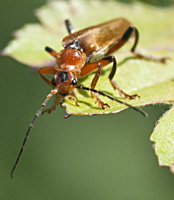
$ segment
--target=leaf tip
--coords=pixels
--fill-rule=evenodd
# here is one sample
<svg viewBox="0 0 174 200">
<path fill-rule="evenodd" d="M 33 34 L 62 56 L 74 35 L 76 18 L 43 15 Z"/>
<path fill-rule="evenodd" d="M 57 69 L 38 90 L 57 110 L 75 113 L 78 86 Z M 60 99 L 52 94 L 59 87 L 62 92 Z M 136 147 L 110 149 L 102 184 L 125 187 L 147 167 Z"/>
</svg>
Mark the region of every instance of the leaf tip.
<svg viewBox="0 0 174 200">
<path fill-rule="evenodd" d="M 74 114 L 71 114 L 66 111 L 65 114 L 64 118 L 66 119 L 73 115 Z"/>
</svg>

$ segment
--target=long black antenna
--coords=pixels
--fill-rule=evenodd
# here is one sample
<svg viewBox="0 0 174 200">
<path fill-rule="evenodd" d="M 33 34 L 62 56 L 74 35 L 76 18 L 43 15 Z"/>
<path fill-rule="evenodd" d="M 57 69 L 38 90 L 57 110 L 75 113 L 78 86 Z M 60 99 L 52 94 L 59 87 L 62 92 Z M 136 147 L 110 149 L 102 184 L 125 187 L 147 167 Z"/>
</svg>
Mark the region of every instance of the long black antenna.
<svg viewBox="0 0 174 200">
<path fill-rule="evenodd" d="M 58 89 L 53 89 L 47 96 L 46 98 L 42 104 L 40 108 L 35 115 L 35 116 L 32 121 L 28 129 L 22 145 L 22 146 L 18 155 L 15 163 L 12 169 L 11 174 L 11 178 L 13 178 L 13 174 L 16 167 L 18 163 L 22 153 L 26 144 L 27 140 L 28 137 L 32 127 L 33 127 L 36 120 L 39 116 L 41 112 L 48 102 L 51 97 L 55 94 L 57 93 Z"/>
<path fill-rule="evenodd" d="M 144 116 L 147 117 L 147 113 L 146 113 L 138 108 L 124 102 L 120 100 L 114 98 L 104 93 L 94 89 L 85 87 L 83 86 L 76 86 L 77 89 L 81 89 L 89 91 L 91 91 L 98 94 L 106 97 L 121 104 L 123 104 L 129 107 L 130 108 L 131 108 L 139 112 Z"/>
</svg>

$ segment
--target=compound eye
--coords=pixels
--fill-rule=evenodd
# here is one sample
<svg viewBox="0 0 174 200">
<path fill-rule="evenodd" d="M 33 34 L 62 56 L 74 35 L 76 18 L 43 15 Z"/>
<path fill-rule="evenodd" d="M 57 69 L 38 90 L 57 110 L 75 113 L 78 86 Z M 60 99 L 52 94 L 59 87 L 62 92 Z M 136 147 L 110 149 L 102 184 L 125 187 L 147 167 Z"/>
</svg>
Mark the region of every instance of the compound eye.
<svg viewBox="0 0 174 200">
<path fill-rule="evenodd" d="M 51 81 L 54 86 L 56 86 L 55 79 L 53 77 L 52 81 Z"/>
<path fill-rule="evenodd" d="M 77 85 L 77 80 L 73 79 L 71 85 Z"/>
</svg>

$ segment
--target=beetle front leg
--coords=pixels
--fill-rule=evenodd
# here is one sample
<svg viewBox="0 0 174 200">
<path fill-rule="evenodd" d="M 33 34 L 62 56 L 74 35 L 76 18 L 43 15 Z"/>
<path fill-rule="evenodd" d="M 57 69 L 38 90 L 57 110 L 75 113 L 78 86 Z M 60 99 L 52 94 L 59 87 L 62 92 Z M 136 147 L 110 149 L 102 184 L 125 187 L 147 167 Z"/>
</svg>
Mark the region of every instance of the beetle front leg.
<svg viewBox="0 0 174 200">
<path fill-rule="evenodd" d="M 44 68 L 40 68 L 38 72 L 42 79 L 53 88 L 55 87 L 49 79 L 42 74 L 46 74 L 55 75 L 57 71 L 56 71 L 54 67 L 42 67 Z"/>
<path fill-rule="evenodd" d="M 79 106 L 78 102 L 75 96 L 71 95 L 66 95 L 65 97 L 69 99 L 70 100 L 74 100 L 76 106 Z"/>
<path fill-rule="evenodd" d="M 50 114 L 53 110 L 55 111 L 57 107 L 60 103 L 60 101 L 62 97 L 61 95 L 57 93 L 56 96 L 55 102 L 54 103 L 52 107 L 43 111 L 42 110 L 42 114 L 46 113 L 46 112 Z"/>
</svg>

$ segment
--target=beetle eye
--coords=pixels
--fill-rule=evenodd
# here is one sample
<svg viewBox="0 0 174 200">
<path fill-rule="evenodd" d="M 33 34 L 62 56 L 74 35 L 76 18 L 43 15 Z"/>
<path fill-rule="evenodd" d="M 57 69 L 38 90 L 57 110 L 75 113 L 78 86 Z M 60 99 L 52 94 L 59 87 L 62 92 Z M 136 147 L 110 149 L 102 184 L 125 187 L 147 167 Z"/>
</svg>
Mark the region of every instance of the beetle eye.
<svg viewBox="0 0 174 200">
<path fill-rule="evenodd" d="M 73 79 L 71 85 L 76 85 L 77 84 L 77 80 Z"/>
<path fill-rule="evenodd" d="M 51 81 L 54 86 L 56 86 L 55 80 L 54 77 Z"/>
</svg>

